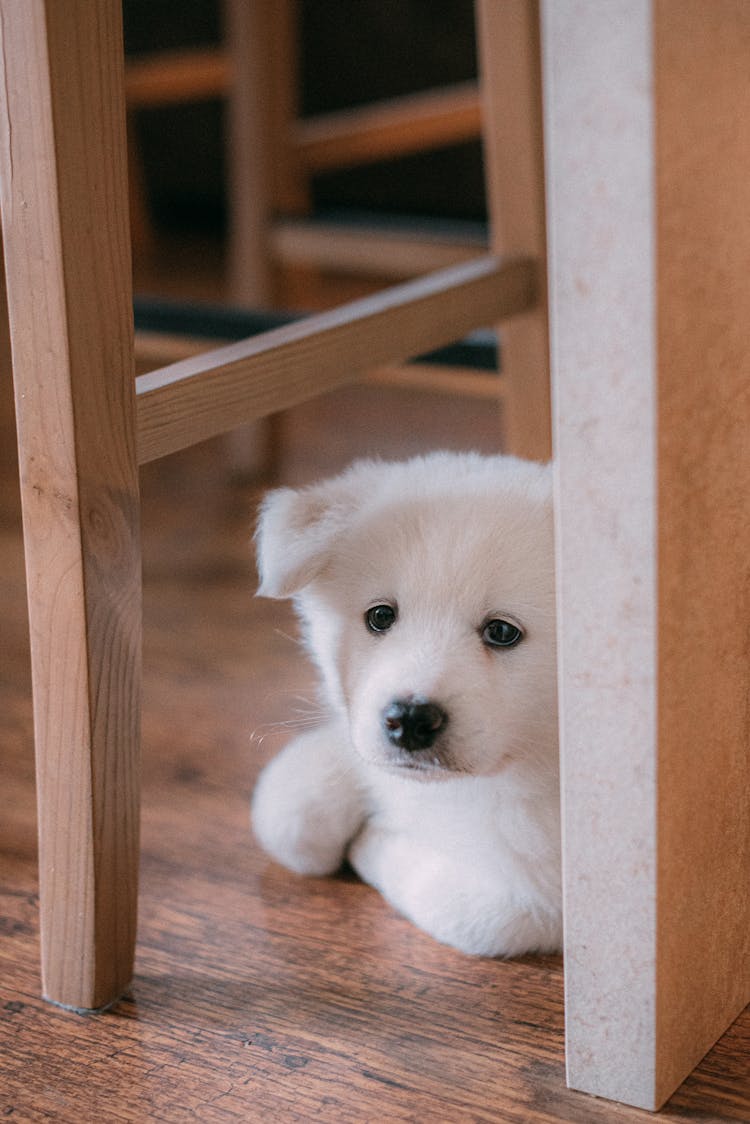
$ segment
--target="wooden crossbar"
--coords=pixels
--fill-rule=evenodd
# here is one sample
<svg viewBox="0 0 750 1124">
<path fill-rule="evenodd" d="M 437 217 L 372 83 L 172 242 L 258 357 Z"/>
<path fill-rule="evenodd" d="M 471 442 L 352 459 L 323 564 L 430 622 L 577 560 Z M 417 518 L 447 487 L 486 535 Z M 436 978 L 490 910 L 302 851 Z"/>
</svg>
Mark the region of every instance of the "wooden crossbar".
<svg viewBox="0 0 750 1124">
<path fill-rule="evenodd" d="M 225 52 L 216 48 L 168 51 L 127 59 L 125 71 L 125 89 L 127 104 L 130 109 L 144 108 L 223 98 L 231 86 L 231 67 Z"/>
<path fill-rule="evenodd" d="M 309 172 L 319 172 L 475 139 L 481 134 L 481 110 L 477 82 L 470 81 L 333 112 L 319 114 L 296 121 L 290 139 L 300 161 Z M 233 83 L 232 64 L 225 51 L 216 48 L 200 49 L 189 48 L 130 58 L 126 63 L 125 88 L 128 107 L 134 109 L 224 98 L 230 91 Z"/>
<path fill-rule="evenodd" d="M 537 270 L 532 260 L 483 257 L 291 324 L 197 356 L 192 356 L 136 378 L 138 457 L 142 464 L 232 429 L 241 424 L 287 408 L 359 378 L 374 367 L 397 362 L 450 343 L 470 331 L 530 309 L 537 301 Z"/>
<path fill-rule="evenodd" d="M 481 128 L 481 113 L 478 89 L 476 82 L 467 82 L 317 116 L 298 121 L 293 131 L 293 142 L 300 161 L 309 172 L 319 172 L 461 142 L 479 137 Z"/>
<path fill-rule="evenodd" d="M 392 281 L 416 277 L 428 272 L 478 258 L 488 252 L 486 236 L 448 233 L 440 234 L 373 227 L 360 224 L 293 218 L 276 221 L 270 232 L 270 242 L 275 260 L 283 266 L 295 267 L 301 263 L 325 271 L 387 278 Z"/>
</svg>

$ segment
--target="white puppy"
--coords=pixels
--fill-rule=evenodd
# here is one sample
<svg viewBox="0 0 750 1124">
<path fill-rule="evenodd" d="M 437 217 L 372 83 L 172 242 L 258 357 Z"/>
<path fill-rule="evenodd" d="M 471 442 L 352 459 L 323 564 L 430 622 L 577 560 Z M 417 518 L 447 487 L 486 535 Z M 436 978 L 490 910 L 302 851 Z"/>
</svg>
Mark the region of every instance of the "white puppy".
<svg viewBox="0 0 750 1124">
<path fill-rule="evenodd" d="M 550 468 L 508 457 L 439 453 L 402 463 L 358 462 L 340 476 L 301 490 L 272 491 L 262 509 L 257 535 L 262 596 L 296 599 L 310 653 L 321 671 L 323 699 L 330 717 L 322 726 L 294 739 L 263 771 L 254 796 L 253 825 L 259 841 L 274 858 L 295 872 L 318 875 L 334 872 L 346 859 L 400 911 L 434 937 L 468 953 L 507 956 L 561 948 L 559 788 L 557 746 L 553 536 Z"/>
</svg>

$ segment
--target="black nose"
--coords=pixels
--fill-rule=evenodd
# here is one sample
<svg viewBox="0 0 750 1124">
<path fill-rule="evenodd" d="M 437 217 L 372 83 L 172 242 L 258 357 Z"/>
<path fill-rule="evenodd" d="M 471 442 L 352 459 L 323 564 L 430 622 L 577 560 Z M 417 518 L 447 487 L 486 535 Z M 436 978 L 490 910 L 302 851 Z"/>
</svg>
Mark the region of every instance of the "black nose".
<svg viewBox="0 0 750 1124">
<path fill-rule="evenodd" d="M 442 708 L 433 702 L 416 700 L 395 700 L 383 710 L 382 721 L 386 736 L 393 745 L 410 752 L 426 749 L 433 745 L 437 737 L 447 724 L 448 716 Z"/>
</svg>

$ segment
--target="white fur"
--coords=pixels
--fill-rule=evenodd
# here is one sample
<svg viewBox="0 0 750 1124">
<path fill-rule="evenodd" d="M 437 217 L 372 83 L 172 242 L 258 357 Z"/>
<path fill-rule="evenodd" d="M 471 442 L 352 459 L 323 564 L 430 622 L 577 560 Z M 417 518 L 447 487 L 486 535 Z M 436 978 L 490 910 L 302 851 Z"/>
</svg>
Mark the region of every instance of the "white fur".
<svg viewBox="0 0 750 1124">
<path fill-rule="evenodd" d="M 329 721 L 292 741 L 261 774 L 253 801 L 253 825 L 259 841 L 272 856 L 295 872 L 320 875 L 334 872 L 345 859 L 395 907 L 436 938 L 469 953 L 507 956 L 561 947 L 559 788 L 557 754 L 553 538 L 550 468 L 509 457 L 440 453 L 402 463 L 357 462 L 341 476 L 299 491 L 279 489 L 265 500 L 257 533 L 262 596 L 293 597 L 305 628 L 306 644 L 320 671 Z M 391 744 L 383 727 L 382 712 L 393 700 L 420 696 L 438 703 L 449 716 L 433 747 L 410 753 Z M 489 649 L 482 639 L 483 624 L 495 616 L 521 626 L 525 637 L 512 649 Z M 398 620 L 388 632 L 373 635 L 364 624 L 367 609 L 382 601 L 398 606 Z"/>
</svg>

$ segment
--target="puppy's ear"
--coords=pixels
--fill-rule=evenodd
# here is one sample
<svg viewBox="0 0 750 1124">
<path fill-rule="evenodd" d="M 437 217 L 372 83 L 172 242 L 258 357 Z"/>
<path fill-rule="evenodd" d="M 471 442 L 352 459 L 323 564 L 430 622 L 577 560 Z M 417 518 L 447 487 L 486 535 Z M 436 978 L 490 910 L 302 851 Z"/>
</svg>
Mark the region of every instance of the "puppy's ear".
<svg viewBox="0 0 750 1124">
<path fill-rule="evenodd" d="M 255 537 L 260 578 L 259 595 L 274 598 L 285 598 L 293 595 L 314 580 L 323 567 L 338 534 L 343 528 L 356 502 L 351 491 L 340 478 L 297 491 L 286 487 L 269 493 L 262 504 Z"/>
</svg>

